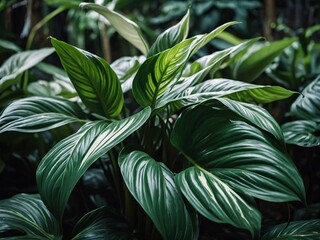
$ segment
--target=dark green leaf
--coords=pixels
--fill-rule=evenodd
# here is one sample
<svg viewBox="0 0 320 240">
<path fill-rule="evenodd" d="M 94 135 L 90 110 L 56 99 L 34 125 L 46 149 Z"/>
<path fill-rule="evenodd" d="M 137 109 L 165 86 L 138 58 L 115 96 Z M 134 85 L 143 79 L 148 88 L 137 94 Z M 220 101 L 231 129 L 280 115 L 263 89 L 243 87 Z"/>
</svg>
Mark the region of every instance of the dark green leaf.
<svg viewBox="0 0 320 240">
<path fill-rule="evenodd" d="M 285 39 L 269 43 L 260 47 L 257 47 L 258 49 L 251 47 L 247 53 L 241 58 L 237 64 L 236 68 L 233 69 L 233 77 L 238 80 L 241 80 L 247 82 L 251 82 L 257 78 L 264 70 L 284 49 L 292 44 L 296 39 L 294 38 Z"/>
<path fill-rule="evenodd" d="M 20 74 L 29 69 L 33 67 L 40 62 L 45 58 L 54 52 L 54 48 L 42 48 L 44 49 L 26 51 L 17 53 L 12 56 L 6 60 L 3 64 L 0 69 L 0 92 L 4 90 L 6 88 L 15 83 L 17 83 L 17 80 Z"/>
<path fill-rule="evenodd" d="M 97 4 L 91 3 L 81 3 L 80 6 L 82 8 L 89 9 L 94 11 L 105 17 L 122 37 L 125 39 L 138 49 L 146 56 L 149 50 L 148 44 L 146 41 L 143 37 L 140 29 L 138 25 L 134 22 L 120 14 L 105 7 Z"/>
<path fill-rule="evenodd" d="M 302 120 L 298 120 L 300 121 L 296 121 L 285 123 L 282 127 L 283 132 L 286 143 L 291 144 L 293 144 L 304 147 L 312 147 L 320 145 L 320 124 L 316 122 L 312 121 Z"/>
<path fill-rule="evenodd" d="M 61 239 L 59 224 L 49 211 L 47 209 L 41 200 L 38 194 L 33 195 L 27 194 L 18 194 L 8 199 L 0 200 L 0 232 L 4 232 L 10 230 L 17 230 L 21 232 L 27 234 L 21 239 L 49 239 L 47 240 Z M 20 237 L 15 237 L 16 240 Z"/>
<path fill-rule="evenodd" d="M 148 57 L 149 57 L 156 54 L 166 50 L 172 47 L 180 42 L 186 38 L 188 34 L 189 28 L 190 9 L 177 25 L 175 25 L 168 29 L 158 36 L 156 40 L 152 46 L 151 47 L 148 53 Z"/>
<path fill-rule="evenodd" d="M 288 224 L 286 223 L 278 225 L 274 227 L 262 237 L 262 240 L 313 240 L 320 239 L 320 219 L 314 219 L 316 220 L 295 221 Z"/>
<path fill-rule="evenodd" d="M 229 110 L 220 110 L 213 108 L 203 106 L 199 106 L 190 110 L 183 112 L 176 123 L 171 136 L 171 142 L 175 146 L 197 165 L 205 169 L 235 190 L 249 195 L 254 197 L 273 202 L 296 201 L 298 200 L 305 201 L 305 195 L 303 182 L 295 166 L 283 148 L 281 144 L 274 140 L 270 135 L 250 124 L 243 118 Z"/>
<path fill-rule="evenodd" d="M 319 95 L 320 89 L 320 76 L 313 81 L 303 90 L 302 95 L 298 97 L 291 107 L 291 115 L 292 115 L 300 119 L 308 120 L 312 120 L 318 122 L 319 124 L 320 120 L 320 93 Z"/>
<path fill-rule="evenodd" d="M 249 205 L 235 192 L 226 184 L 214 175 L 198 166 L 196 167 L 191 167 L 181 172 L 176 176 L 176 180 L 184 195 L 197 211 L 212 221 L 220 223 L 227 223 L 239 228 L 248 229 L 254 237 L 259 235 L 261 217 L 257 209 L 254 208 Z"/>
<path fill-rule="evenodd" d="M 2 113 L 0 117 L 0 133 L 9 131 L 28 132 L 39 132 L 59 127 L 72 122 L 81 122 L 85 115 L 79 106 L 75 103 L 65 99 L 60 98 L 38 97 L 30 97 L 28 98 L 20 99 L 15 101 L 6 108 Z"/>
<path fill-rule="evenodd" d="M 126 240 L 133 239 L 132 237 L 133 231 L 128 224 L 124 218 L 108 207 L 101 207 L 88 213 L 79 220 L 76 224 L 73 230 L 72 236 L 72 240 L 88 240 L 86 239 L 95 240 L 93 239 L 99 240 L 103 239 L 114 240 Z"/>
<path fill-rule="evenodd" d="M 39 165 L 37 171 L 37 184 L 41 197 L 48 208 L 58 219 L 61 219 L 69 197 L 74 187 L 83 174 L 90 166 L 94 162 L 108 151 L 126 138 L 135 131 L 141 127 L 148 118 L 150 114 L 150 108 L 147 108 L 142 111 L 134 115 L 122 120 L 112 122 L 106 121 L 102 121 L 90 122 L 86 124 L 76 133 L 61 141 L 52 148 L 42 160 Z"/>
<path fill-rule="evenodd" d="M 184 202 L 181 193 L 175 183 L 173 173 L 162 163 L 157 162 L 144 152 L 138 151 L 133 151 L 129 153 L 125 152 L 120 153 L 119 163 L 122 175 L 128 189 L 152 220 L 164 239 L 170 240 L 174 239 L 177 240 L 198 239 L 198 230 L 197 219 L 195 211 L 189 211 Z"/>
<path fill-rule="evenodd" d="M 122 109 L 124 101 L 122 92 L 120 82 L 117 76 L 105 60 L 86 51 L 74 47 L 66 43 L 53 38 L 51 38 L 51 42 L 59 56 L 63 66 L 68 74 L 68 75 L 84 104 L 91 110 L 101 115 L 108 117 L 115 117 L 119 115 Z"/>
</svg>

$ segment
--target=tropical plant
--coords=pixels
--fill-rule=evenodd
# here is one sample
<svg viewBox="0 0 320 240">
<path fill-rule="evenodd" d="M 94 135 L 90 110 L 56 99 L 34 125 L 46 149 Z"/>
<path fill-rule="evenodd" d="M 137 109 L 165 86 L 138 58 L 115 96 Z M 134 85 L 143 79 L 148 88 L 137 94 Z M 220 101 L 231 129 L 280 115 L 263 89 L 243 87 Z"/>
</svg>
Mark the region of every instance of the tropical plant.
<svg viewBox="0 0 320 240">
<path fill-rule="evenodd" d="M 46 84 L 39 82 L 30 83 L 24 89 L 30 96 L 12 102 L 3 111 L 0 118 L 0 133 L 5 134 L 44 133 L 53 134 L 57 129 L 66 128 L 74 133 L 64 137 L 48 151 L 37 166 L 36 175 L 38 194 L 20 194 L 0 201 L 0 231 L 6 237 L 17 239 L 198 239 L 204 219 L 234 230 L 235 234 L 250 234 L 252 239 L 259 239 L 262 218 L 256 201 L 284 202 L 299 201 L 306 204 L 304 184 L 293 162 L 287 153 L 282 130 L 270 114 L 259 105 L 286 98 L 296 93 L 281 87 L 260 85 L 222 78 L 211 78 L 224 64 L 235 63 L 231 55 L 249 47 L 253 40 L 205 56 L 190 63 L 192 56 L 202 47 L 235 22 L 226 23 L 207 34 L 201 34 L 187 38 L 189 27 L 189 10 L 179 23 L 163 32 L 150 47 L 136 24 L 124 16 L 105 7 L 91 3 L 82 3 L 80 7 L 92 10 L 104 16 L 125 39 L 142 52 L 144 56 L 124 57 L 110 65 L 102 58 L 52 37 L 50 41 L 59 57 L 68 77 L 57 74 L 54 81 Z M 284 230 L 284 225 L 277 226 L 264 235 L 262 239 L 279 239 L 283 236 L 294 238 L 300 236 L 316 237 L 320 234 L 318 220 L 304 222 L 295 231 L 296 222 Z M 17 83 L 10 80 L 14 70 L 3 71 L 0 80 L 10 86 Z M 107 194 L 103 197 L 93 190 L 102 187 Z M 1 69 L 6 69 L 10 63 L 5 62 Z M 257 70 L 249 66 L 248 72 Z"/>
</svg>

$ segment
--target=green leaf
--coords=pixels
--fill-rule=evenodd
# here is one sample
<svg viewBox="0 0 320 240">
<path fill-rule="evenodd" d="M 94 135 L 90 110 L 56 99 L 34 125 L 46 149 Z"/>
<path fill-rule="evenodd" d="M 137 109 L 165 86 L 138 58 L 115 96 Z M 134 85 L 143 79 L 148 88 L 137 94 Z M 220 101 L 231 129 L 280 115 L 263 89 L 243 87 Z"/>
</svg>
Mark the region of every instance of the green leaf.
<svg viewBox="0 0 320 240">
<path fill-rule="evenodd" d="M 275 226 L 262 237 L 262 240 L 312 240 L 319 239 L 320 237 L 320 219 L 315 219 L 313 220 L 295 221 L 288 224 L 286 223 Z"/>
<path fill-rule="evenodd" d="M 302 120 L 298 120 L 300 121 L 295 121 L 286 123 L 282 126 L 282 130 L 284 135 L 285 141 L 288 144 L 293 144 L 304 147 L 312 147 L 320 145 L 320 124 L 316 122 L 312 121 Z"/>
<path fill-rule="evenodd" d="M 217 28 L 208 34 L 199 35 L 185 40 L 179 43 L 173 47 L 149 58 L 141 65 L 133 81 L 132 89 L 134 97 L 139 104 L 143 106 L 150 106 L 154 109 L 158 98 L 159 98 L 174 85 L 177 80 L 176 77 L 181 75 L 182 71 L 186 65 L 191 56 L 202 47 L 226 28 L 237 23 L 235 22 L 229 22 Z"/>
<path fill-rule="evenodd" d="M 152 220 L 164 239 L 172 240 L 173 239 L 177 240 L 198 239 L 198 230 L 197 219 L 195 211 L 188 211 L 188 209 L 184 203 L 182 196 L 174 181 L 174 174 L 162 163 L 157 162 L 144 152 L 138 151 L 134 151 L 130 152 L 123 152 L 120 154 L 119 163 L 122 175 L 128 189 Z"/>
<path fill-rule="evenodd" d="M 2 91 L 13 84 L 17 83 L 19 79 L 19 75 L 25 71 L 33 67 L 43 60 L 45 58 L 54 52 L 54 48 L 42 48 L 44 49 L 26 51 L 17 53 L 12 56 L 6 60 L 3 64 L 0 69 L 0 92 Z"/>
<path fill-rule="evenodd" d="M 296 93 L 278 86 L 260 85 L 251 84 L 233 80 L 227 79 L 212 79 L 191 87 L 187 88 L 174 98 L 162 98 L 159 102 L 159 108 L 167 104 L 174 108 L 177 110 L 189 105 L 196 104 L 203 102 L 207 100 L 219 97 L 223 97 L 235 100 L 244 102 L 261 104 L 262 103 L 267 103 L 282 99 L 287 98 Z"/>
<path fill-rule="evenodd" d="M 0 200 L 0 232 L 5 232 L 9 230 L 17 230 L 21 232 L 27 234 L 21 239 L 49 239 L 47 240 L 61 239 L 60 235 L 61 236 L 59 224 L 53 216 L 47 209 L 41 200 L 38 194 L 30 195 L 32 194 L 18 194 L 8 199 Z M 14 238 L 18 240 L 18 236 Z"/>
<path fill-rule="evenodd" d="M 94 11 L 105 17 L 122 37 L 125 39 L 138 49 L 146 56 L 149 50 L 148 44 L 144 38 L 143 37 L 140 29 L 138 25 L 134 22 L 120 14 L 105 7 L 97 4 L 91 3 L 82 3 L 81 2 L 80 7 L 84 9 L 89 9 Z"/>
<path fill-rule="evenodd" d="M 83 121 L 85 115 L 79 106 L 75 103 L 65 99 L 44 97 L 27 97 L 29 98 L 20 99 L 13 102 L 3 111 L 0 117 L 0 133 L 9 131 L 28 132 L 37 132 L 44 131 L 62 126 L 69 123 Z"/>
<path fill-rule="evenodd" d="M 271 136 L 267 133 L 252 125 L 245 119 L 234 113 L 229 110 L 221 110 L 200 105 L 192 109 L 183 112 L 175 124 L 171 137 L 172 144 L 197 166 L 205 169 L 235 190 L 254 197 L 268 201 L 276 202 L 295 201 L 305 201 L 305 195 L 303 182 L 295 166 L 285 151 L 284 147 Z"/>
<path fill-rule="evenodd" d="M 171 27 L 158 36 L 156 40 L 151 47 L 148 53 L 148 57 L 149 57 L 156 54 L 166 50 L 172 47 L 182 41 L 186 38 L 188 34 L 189 28 L 190 10 L 188 10 L 188 11 L 184 17 L 183 17 L 179 23 Z"/>
<path fill-rule="evenodd" d="M 132 235 L 133 229 L 131 229 L 129 225 L 123 217 L 108 207 L 100 207 L 88 213 L 79 220 L 76 224 L 73 230 L 72 235 L 72 240 L 102 239 L 115 240 L 126 240 L 133 239 Z"/>
<path fill-rule="evenodd" d="M 20 52 L 21 50 L 21 48 L 15 44 L 13 42 L 2 39 L 0 39 L 0 52 L 4 52 L 4 51 L 8 50 L 16 52 Z"/>
<path fill-rule="evenodd" d="M 125 119 L 111 122 L 107 121 L 100 121 L 90 122 L 86 124 L 76 133 L 64 139 L 54 146 L 41 161 L 37 170 L 37 184 L 40 195 L 48 209 L 59 219 L 61 219 L 69 197 L 75 185 L 91 164 L 142 126 L 148 118 L 150 114 L 150 108 L 147 108 L 138 113 Z"/>
<path fill-rule="evenodd" d="M 227 223 L 239 228 L 248 229 L 254 237 L 259 235 L 261 217 L 257 209 L 255 209 L 249 205 L 235 192 L 226 184 L 218 178 L 209 172 L 198 167 L 190 167 L 176 175 L 176 182 L 181 189 L 184 195 L 197 211 L 212 221 L 220 223 Z"/>
<path fill-rule="evenodd" d="M 117 76 L 105 60 L 86 51 L 77 48 L 57 39 L 51 38 L 51 42 L 60 58 L 62 64 L 79 95 L 84 104 L 91 110 L 94 112 L 107 117 L 117 117 L 121 112 L 124 102 L 123 94 L 121 88 L 120 82 Z"/>
<path fill-rule="evenodd" d="M 236 66 L 233 70 L 233 78 L 239 80 L 247 82 L 251 82 L 255 80 L 264 70 L 284 49 L 292 44 L 295 40 L 295 38 L 289 38 L 269 43 L 261 47 L 257 47 L 258 49 L 251 47 L 247 53 L 240 59 Z"/>
<path fill-rule="evenodd" d="M 312 120 L 318 122 L 319 124 L 320 120 L 320 94 L 319 96 L 320 88 L 320 76 L 313 81 L 303 90 L 302 95 L 299 96 L 293 104 L 292 103 L 290 114 L 300 119 L 308 120 Z"/>
</svg>

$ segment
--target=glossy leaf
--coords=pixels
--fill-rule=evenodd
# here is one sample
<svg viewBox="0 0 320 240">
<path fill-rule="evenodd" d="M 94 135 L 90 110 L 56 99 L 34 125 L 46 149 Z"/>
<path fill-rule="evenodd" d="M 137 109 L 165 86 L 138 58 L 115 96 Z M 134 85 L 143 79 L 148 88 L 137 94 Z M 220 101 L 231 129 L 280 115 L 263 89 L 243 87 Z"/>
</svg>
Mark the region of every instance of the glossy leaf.
<svg viewBox="0 0 320 240">
<path fill-rule="evenodd" d="M 237 22 L 229 22 L 219 27 L 208 34 L 199 35 L 185 40 L 177 44 L 173 47 L 149 58 L 141 65 L 134 79 L 132 88 L 134 97 L 139 104 L 143 106 L 150 106 L 155 109 L 157 99 L 160 97 L 175 84 L 177 76 L 181 75 L 182 71 L 186 65 L 191 56 L 202 47 L 226 28 L 236 23 Z"/>
<path fill-rule="evenodd" d="M 9 230 L 16 230 L 26 234 L 26 235 L 20 238 L 25 239 L 49 239 L 47 240 L 61 239 L 59 224 L 52 215 L 47 209 L 41 200 L 39 195 L 37 194 L 32 195 L 28 194 L 18 194 L 8 199 L 0 200 L 0 232 L 5 232 Z M 15 239 L 19 239 L 18 235 Z"/>
<path fill-rule="evenodd" d="M 123 95 L 118 77 L 105 60 L 86 51 L 79 49 L 57 39 L 51 38 L 51 42 L 60 58 L 61 62 L 80 97 L 82 101 L 88 108 L 94 112 L 107 117 L 115 117 L 119 115 L 122 109 L 124 101 Z"/>
<path fill-rule="evenodd" d="M 172 106 L 177 110 L 183 107 L 204 102 L 204 101 L 218 97 L 223 97 L 239 101 L 258 104 L 263 103 L 267 103 L 287 98 L 293 95 L 295 92 L 288 90 L 278 86 L 260 85 L 251 84 L 233 80 L 227 79 L 211 79 L 197 85 L 188 88 L 172 99 L 163 99 L 159 103 L 159 108 L 167 104 Z"/>
<path fill-rule="evenodd" d="M 319 239 L 320 237 L 320 219 L 315 219 L 313 220 L 295 221 L 288 224 L 286 223 L 275 226 L 262 237 L 262 240 L 312 240 Z"/>
<path fill-rule="evenodd" d="M 123 152 L 120 154 L 119 163 L 122 175 L 128 189 L 152 220 L 164 239 L 172 240 L 173 239 L 179 240 L 196 239 L 198 238 L 198 229 L 196 213 L 188 209 L 184 203 L 182 196 L 174 181 L 174 174 L 162 163 L 157 162 L 144 152 L 138 151 L 134 151 L 130 152 Z"/>
<path fill-rule="evenodd" d="M 257 78 L 264 70 L 284 49 L 292 44 L 296 40 L 293 38 L 285 39 L 269 43 L 264 46 L 260 47 L 257 49 L 251 47 L 247 53 L 241 58 L 237 65 L 233 70 L 233 78 L 239 80 L 247 82 L 251 82 Z"/>
<path fill-rule="evenodd" d="M 57 219 L 61 219 L 69 197 L 75 185 L 87 169 L 99 158 L 143 125 L 150 115 L 150 109 L 147 108 L 134 115 L 122 120 L 112 122 L 106 121 L 100 121 L 90 122 L 86 124 L 76 133 L 64 139 L 54 146 L 41 161 L 37 170 L 37 183 L 39 192 L 45 204 Z"/>
<path fill-rule="evenodd" d="M 72 240 L 102 239 L 115 240 L 126 240 L 133 239 L 132 234 L 133 231 L 128 224 L 124 218 L 108 207 L 100 207 L 88 213 L 79 220 L 76 224 L 73 230 L 72 235 Z"/>
<path fill-rule="evenodd" d="M 6 60 L 3 64 L 0 69 L 0 91 L 2 91 L 13 84 L 18 82 L 16 80 L 20 74 L 29 69 L 33 67 L 54 52 L 54 48 L 42 48 L 44 49 L 26 51 L 17 53 L 12 56 Z"/>
<path fill-rule="evenodd" d="M 320 120 L 320 94 L 319 96 L 320 88 L 320 76 L 313 81 L 303 90 L 302 95 L 298 97 L 291 107 L 291 115 L 292 115 L 300 119 L 308 120 L 312 120 L 318 122 L 319 124 Z"/>
<path fill-rule="evenodd" d="M 187 199 L 200 214 L 215 222 L 222 223 L 227 223 L 239 228 L 248 229 L 254 237 L 259 235 L 261 217 L 257 209 L 254 208 L 249 205 L 235 192 L 226 184 L 218 178 L 209 172 L 199 167 L 191 167 L 177 174 L 176 179 L 177 183 L 184 195 Z"/>
<path fill-rule="evenodd" d="M 312 121 L 302 120 L 298 120 L 300 121 L 296 121 L 285 123 L 282 127 L 283 132 L 286 143 L 291 144 L 293 144 L 304 147 L 312 147 L 320 145 L 320 124 L 316 122 Z"/>
<path fill-rule="evenodd" d="M 85 115 L 79 106 L 75 103 L 65 99 L 60 98 L 38 97 L 35 96 L 17 100 L 10 104 L 2 113 L 0 117 L 0 133 L 9 131 L 28 132 L 40 132 L 55 128 L 74 122 L 81 122 Z"/>
<path fill-rule="evenodd" d="M 241 192 L 254 197 L 273 202 L 296 201 L 305 201 L 305 194 L 303 182 L 296 168 L 283 147 L 268 134 L 252 125 L 243 118 L 229 110 L 220 110 L 200 105 L 192 109 L 183 112 L 176 123 L 171 136 L 171 142 L 178 149 L 197 166 L 205 169 L 236 191 Z"/>
<path fill-rule="evenodd" d="M 142 52 L 146 56 L 149 50 L 148 44 L 142 35 L 141 31 L 138 25 L 134 22 L 122 15 L 103 6 L 97 4 L 91 3 L 81 3 L 80 6 L 81 8 L 93 10 L 106 18 L 121 36 Z"/>
<path fill-rule="evenodd" d="M 148 57 L 149 57 L 156 54 L 166 50 L 172 47 L 182 41 L 186 38 L 188 34 L 189 28 L 190 10 L 188 10 L 188 11 L 184 17 L 183 17 L 179 23 L 171 27 L 159 35 L 154 43 L 151 47 L 148 53 Z"/>
</svg>

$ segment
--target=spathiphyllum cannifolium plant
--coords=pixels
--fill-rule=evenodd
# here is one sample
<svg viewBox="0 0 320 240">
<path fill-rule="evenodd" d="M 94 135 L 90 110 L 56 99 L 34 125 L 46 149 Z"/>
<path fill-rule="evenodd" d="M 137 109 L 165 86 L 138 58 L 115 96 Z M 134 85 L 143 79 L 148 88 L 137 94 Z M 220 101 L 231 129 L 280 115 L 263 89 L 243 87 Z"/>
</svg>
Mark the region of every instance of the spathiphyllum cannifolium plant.
<svg viewBox="0 0 320 240">
<path fill-rule="evenodd" d="M 293 42 L 289 39 L 267 44 L 250 58 L 250 47 L 260 39 L 251 39 L 240 44 L 194 60 L 195 53 L 224 30 L 237 22 L 228 22 L 209 33 L 189 37 L 189 10 L 179 23 L 163 32 L 150 47 L 143 37 L 138 25 L 122 15 L 103 6 L 91 3 L 81 3 L 82 8 L 92 10 L 106 18 L 119 34 L 140 51 L 144 56 L 125 57 L 109 64 L 102 58 L 52 37 L 50 41 L 67 75 L 59 86 L 64 94 L 38 94 L 36 82 L 29 83 L 27 97 L 13 101 L 3 110 L 0 119 L 0 133 L 12 132 L 16 134 L 51 132 L 64 125 L 74 132 L 56 143 L 38 164 L 36 175 L 38 194 L 28 194 L 22 193 L 0 201 L 0 232 L 11 230 L 14 239 L 149 239 L 184 240 L 199 239 L 202 219 L 213 223 L 215 227 L 230 225 L 230 229 L 237 229 L 250 239 L 304 239 L 316 239 L 319 234 L 320 221 L 316 220 L 290 223 L 276 226 L 261 234 L 262 216 L 255 201 L 285 202 L 298 201 L 306 203 L 304 184 L 294 164 L 287 153 L 282 130 L 274 119 L 261 105 L 290 97 L 294 92 L 278 86 L 250 84 L 280 52 Z M 77 185 L 96 163 L 104 172 L 113 194 L 108 195 L 104 206 L 98 204 L 84 215 L 75 217 L 73 223 L 66 226 L 66 218 L 72 210 L 71 198 Z M 17 82 L 10 71 L 11 57 L 2 65 L 1 78 L 2 90 Z M 25 58 L 40 51 L 47 56 L 53 49 L 25 51 Z M 222 68 L 229 70 L 236 79 L 224 79 Z M 31 67 L 29 63 L 19 74 Z M 22 52 L 12 57 L 19 58 Z"/>
</svg>

